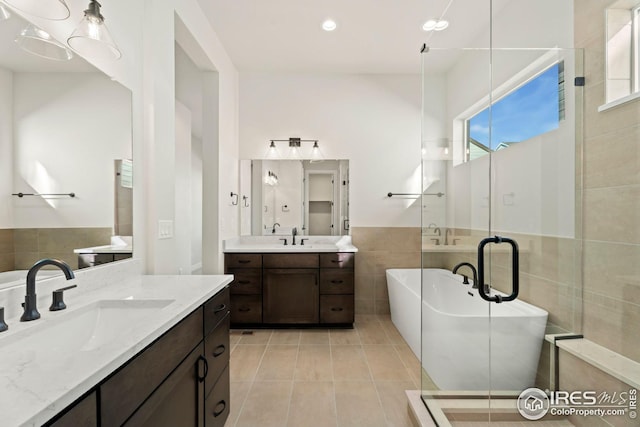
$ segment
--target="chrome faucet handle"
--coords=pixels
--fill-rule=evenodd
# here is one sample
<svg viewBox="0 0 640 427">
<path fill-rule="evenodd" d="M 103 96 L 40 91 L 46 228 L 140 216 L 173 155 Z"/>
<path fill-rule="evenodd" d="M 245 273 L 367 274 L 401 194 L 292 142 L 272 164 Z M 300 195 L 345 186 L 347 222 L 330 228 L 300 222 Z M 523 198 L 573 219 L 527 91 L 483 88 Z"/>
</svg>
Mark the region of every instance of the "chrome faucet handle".
<svg viewBox="0 0 640 427">
<path fill-rule="evenodd" d="M 52 296 L 52 303 L 48 310 L 53 311 L 58 311 L 63 310 L 67 307 L 63 300 L 63 291 L 77 287 L 77 285 L 72 285 L 70 286 L 64 287 L 53 291 Z"/>
<path fill-rule="evenodd" d="M 5 321 L 4 318 L 4 307 L 0 307 L 0 332 L 4 332 L 4 331 L 8 330 L 8 326 Z"/>
</svg>

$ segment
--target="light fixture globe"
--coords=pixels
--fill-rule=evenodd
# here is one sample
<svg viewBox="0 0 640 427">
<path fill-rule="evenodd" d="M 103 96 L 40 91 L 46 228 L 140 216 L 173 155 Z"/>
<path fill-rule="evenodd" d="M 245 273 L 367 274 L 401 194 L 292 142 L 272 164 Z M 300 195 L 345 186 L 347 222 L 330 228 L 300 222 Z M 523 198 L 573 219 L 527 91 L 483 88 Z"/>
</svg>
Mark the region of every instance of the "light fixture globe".
<svg viewBox="0 0 640 427">
<path fill-rule="evenodd" d="M 66 20 L 70 15 L 70 10 L 65 1 L 63 0 L 2 0 L 5 4 L 17 10 L 36 17 L 51 20 Z"/>
<path fill-rule="evenodd" d="M 326 19 L 322 24 L 323 31 L 324 30 L 328 32 L 333 31 L 337 28 L 337 24 L 334 20 L 330 19 Z"/>
<path fill-rule="evenodd" d="M 77 27 L 66 41 L 72 49 L 88 58 L 109 59 L 120 59 L 122 55 L 112 38 L 104 22 L 104 18 L 100 12 L 101 5 L 96 1 L 92 0 L 87 8 L 84 12 L 84 17 Z"/>
<path fill-rule="evenodd" d="M 439 20 L 436 24 L 434 30 L 437 31 L 441 31 L 445 29 L 449 26 L 449 22 L 446 20 Z"/>
<path fill-rule="evenodd" d="M 37 27 L 33 24 L 28 24 L 16 37 L 15 41 L 19 47 L 29 53 L 48 59 L 62 61 L 66 61 L 73 58 L 72 52 L 63 45 L 53 38 L 45 31 Z"/>
<path fill-rule="evenodd" d="M 0 3 L 0 21 L 6 20 L 10 18 L 11 17 L 11 13 L 9 11 L 5 6 Z"/>
<path fill-rule="evenodd" d="M 434 19 L 430 19 L 424 23 L 422 29 L 425 31 L 433 31 L 436 27 L 438 21 L 437 21 Z"/>
</svg>

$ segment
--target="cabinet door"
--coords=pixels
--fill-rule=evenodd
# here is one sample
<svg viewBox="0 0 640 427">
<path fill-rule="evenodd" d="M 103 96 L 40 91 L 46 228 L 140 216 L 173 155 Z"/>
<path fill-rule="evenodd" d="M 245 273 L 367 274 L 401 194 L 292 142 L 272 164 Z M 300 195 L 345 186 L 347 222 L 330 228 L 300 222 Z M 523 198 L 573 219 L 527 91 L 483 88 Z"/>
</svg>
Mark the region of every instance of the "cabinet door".
<svg viewBox="0 0 640 427">
<path fill-rule="evenodd" d="M 319 274 L 317 269 L 265 269 L 263 277 L 263 322 L 268 323 L 298 324 L 311 323 L 319 323 Z"/>
<path fill-rule="evenodd" d="M 151 427 L 202 427 L 204 423 L 204 377 L 206 373 L 203 362 L 204 358 L 204 345 L 200 344 L 189 355 L 138 409 L 123 426 L 130 427 L 136 426 Z"/>
<path fill-rule="evenodd" d="M 45 424 L 46 426 L 53 427 L 75 427 L 79 426 L 88 427 L 98 426 L 97 411 L 97 403 L 96 392 L 94 391 L 74 404 L 66 410 L 63 415 L 59 417 L 56 421 Z"/>
</svg>

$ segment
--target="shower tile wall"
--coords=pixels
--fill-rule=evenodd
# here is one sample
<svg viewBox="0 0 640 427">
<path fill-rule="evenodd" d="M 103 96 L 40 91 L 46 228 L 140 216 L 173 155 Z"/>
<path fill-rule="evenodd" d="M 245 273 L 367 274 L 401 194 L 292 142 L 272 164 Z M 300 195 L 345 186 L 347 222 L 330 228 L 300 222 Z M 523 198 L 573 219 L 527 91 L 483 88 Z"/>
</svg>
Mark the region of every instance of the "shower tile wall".
<svg viewBox="0 0 640 427">
<path fill-rule="evenodd" d="M 603 112 L 597 112 L 598 107 L 605 103 L 605 71 L 604 67 L 605 43 L 605 9 L 613 2 L 600 0 L 575 0 L 575 39 L 576 47 L 585 49 L 585 67 L 586 71 L 584 137 L 584 201 L 583 216 L 584 258 L 584 334 L 586 338 L 640 363 L 640 336 L 637 332 L 637 326 L 640 322 L 640 235 L 640 117 L 640 100 L 635 100 Z"/>
<path fill-rule="evenodd" d="M 0 229 L 0 272 L 13 270 L 15 262 L 14 259 L 14 233 L 12 229 Z"/>
<path fill-rule="evenodd" d="M 30 228 L 26 229 L 0 230 L 0 254 L 3 258 L 0 262 L 0 267 L 4 268 L 2 271 L 15 270 L 27 270 L 38 260 L 44 258 L 56 258 L 65 261 L 74 269 L 78 269 L 77 256 L 73 251 L 75 249 L 109 244 L 112 233 L 112 228 Z M 5 253 L 5 235 L 12 235 L 12 245 L 6 248 L 9 252 Z M 5 269 L 5 255 L 10 262 Z"/>
<path fill-rule="evenodd" d="M 353 243 L 358 249 L 355 268 L 355 308 L 356 314 L 389 314 L 389 305 L 385 270 L 393 268 L 420 268 L 421 232 L 420 227 L 352 227 L 351 234 Z"/>
</svg>

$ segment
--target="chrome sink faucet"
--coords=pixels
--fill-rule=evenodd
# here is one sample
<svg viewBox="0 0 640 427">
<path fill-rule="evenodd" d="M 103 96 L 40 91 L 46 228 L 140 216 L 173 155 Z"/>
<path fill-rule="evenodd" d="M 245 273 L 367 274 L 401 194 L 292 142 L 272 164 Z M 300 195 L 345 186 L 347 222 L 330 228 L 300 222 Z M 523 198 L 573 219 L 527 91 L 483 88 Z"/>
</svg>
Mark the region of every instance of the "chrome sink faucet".
<svg viewBox="0 0 640 427">
<path fill-rule="evenodd" d="M 19 321 L 30 321 L 40 318 L 40 314 L 37 309 L 37 305 L 35 287 L 36 275 L 41 268 L 47 265 L 52 265 L 57 267 L 63 271 L 67 280 L 75 278 L 75 276 L 70 266 L 63 261 L 54 259 L 42 259 L 34 264 L 28 271 L 26 281 L 26 293 L 24 307 L 24 312 Z"/>
<path fill-rule="evenodd" d="M 296 245 L 296 241 L 297 229 L 296 227 L 293 227 L 292 232 L 292 245 Z"/>
</svg>

